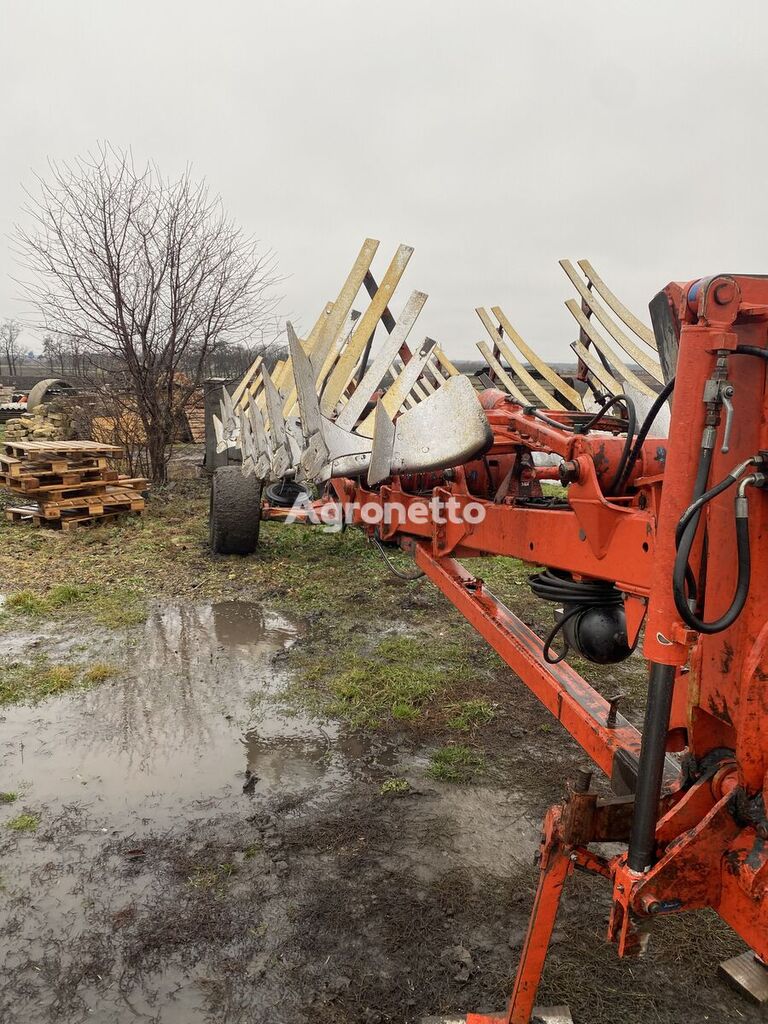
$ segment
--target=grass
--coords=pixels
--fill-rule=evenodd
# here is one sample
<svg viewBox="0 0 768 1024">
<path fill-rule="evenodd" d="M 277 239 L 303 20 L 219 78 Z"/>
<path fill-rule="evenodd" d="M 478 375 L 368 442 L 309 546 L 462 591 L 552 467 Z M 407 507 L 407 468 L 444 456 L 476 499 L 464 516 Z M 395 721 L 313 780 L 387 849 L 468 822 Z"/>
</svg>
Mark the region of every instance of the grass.
<svg viewBox="0 0 768 1024">
<path fill-rule="evenodd" d="M 394 777 L 386 780 L 381 786 L 380 791 L 382 795 L 402 795 L 410 791 L 411 788 L 409 783 L 405 778 Z"/>
<path fill-rule="evenodd" d="M 13 791 L 0 791 L 0 804 L 10 804 L 14 802 L 18 799 L 18 794 Z"/>
<path fill-rule="evenodd" d="M 337 656 L 326 655 L 315 662 L 303 657 L 304 683 L 314 687 L 314 695 L 323 712 L 343 720 L 356 727 L 376 728 L 388 722 L 412 723 L 426 713 L 431 705 L 451 687 L 464 679 L 470 668 L 467 648 L 454 638 L 437 643 L 429 636 L 415 635 L 386 637 L 367 651 L 346 647 L 341 670 Z"/>
<path fill-rule="evenodd" d="M 99 684 L 117 674 L 117 669 L 113 666 L 100 662 L 90 666 L 78 664 L 53 664 L 46 657 L 38 655 L 28 662 L 10 664 L 5 667 L 0 683 L 0 706 L 21 703 L 37 703 L 50 697 L 71 691 L 87 689 Z"/>
<path fill-rule="evenodd" d="M 133 629 L 145 620 L 151 599 L 181 596 L 197 600 L 256 599 L 295 618 L 302 638 L 289 652 L 286 665 L 302 680 L 306 700 L 354 725 L 371 726 L 398 723 L 411 727 L 429 725 L 469 734 L 489 723 L 490 697 L 498 698 L 498 688 L 483 688 L 497 678 L 502 663 L 426 578 L 407 584 L 395 578 L 359 529 L 330 535 L 317 528 L 263 522 L 258 550 L 247 558 L 211 558 L 207 543 L 208 482 L 192 481 L 152 493 L 146 514 L 94 530 L 58 534 L 0 521 L 0 591 L 10 595 L 0 616 L 8 626 L 45 617 L 115 629 Z M 481 578 L 496 595 L 540 633 L 551 625 L 551 607 L 532 599 L 527 579 L 539 566 L 506 558 L 466 559 L 467 568 Z M 619 684 L 642 706 L 645 690 L 645 670 L 635 661 L 632 667 L 584 667 L 585 674 L 599 685 L 603 675 L 619 676 Z M 405 621 L 410 634 L 399 649 L 381 638 L 382 627 L 400 627 Z M 412 564 L 404 554 L 391 550 L 387 554 L 405 569 Z M 24 564 L 25 589 L 13 594 L 20 564 Z M 618 682 L 610 678 L 605 684 L 614 693 Z"/>
<path fill-rule="evenodd" d="M 30 832 L 36 830 L 41 820 L 39 814 L 25 812 L 20 814 L 6 822 L 6 827 L 11 830 L 17 832 Z"/>
<path fill-rule="evenodd" d="M 3 613 L 36 618 L 50 617 L 62 612 L 84 612 L 97 623 L 110 628 L 136 625 L 145 620 L 147 613 L 147 603 L 136 591 L 125 587 L 104 589 L 95 584 L 83 586 L 72 584 L 60 584 L 43 593 L 26 590 L 12 593 L 6 599 Z"/>
<path fill-rule="evenodd" d="M 188 884 L 192 889 L 212 891 L 221 891 L 228 881 L 237 871 L 236 865 L 224 863 L 211 867 L 196 867 L 188 879 Z"/>
<path fill-rule="evenodd" d="M 489 701 L 482 699 L 471 699 L 460 703 L 455 709 L 447 724 L 452 729 L 467 732 L 492 721 L 495 716 L 495 710 Z"/>
<path fill-rule="evenodd" d="M 427 771 L 430 777 L 439 781 L 455 783 L 468 783 L 484 770 L 484 760 L 482 756 L 468 747 L 460 745 L 441 747 L 432 753 Z"/>
</svg>

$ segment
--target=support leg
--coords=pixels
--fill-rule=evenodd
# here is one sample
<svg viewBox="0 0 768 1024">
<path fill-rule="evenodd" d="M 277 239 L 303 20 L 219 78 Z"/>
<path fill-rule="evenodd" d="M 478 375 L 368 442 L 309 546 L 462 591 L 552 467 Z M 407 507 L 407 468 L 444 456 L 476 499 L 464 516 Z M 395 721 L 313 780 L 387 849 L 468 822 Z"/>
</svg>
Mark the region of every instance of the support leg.
<svg viewBox="0 0 768 1024">
<path fill-rule="evenodd" d="M 539 882 L 512 994 L 506 1011 L 500 1017 L 469 1013 L 465 1024 L 529 1024 L 532 1018 L 536 996 L 559 907 L 564 883 L 573 870 L 573 863 L 569 849 L 563 845 L 558 829 L 560 808 L 552 808 L 545 819 L 545 832 L 542 844 Z"/>
</svg>

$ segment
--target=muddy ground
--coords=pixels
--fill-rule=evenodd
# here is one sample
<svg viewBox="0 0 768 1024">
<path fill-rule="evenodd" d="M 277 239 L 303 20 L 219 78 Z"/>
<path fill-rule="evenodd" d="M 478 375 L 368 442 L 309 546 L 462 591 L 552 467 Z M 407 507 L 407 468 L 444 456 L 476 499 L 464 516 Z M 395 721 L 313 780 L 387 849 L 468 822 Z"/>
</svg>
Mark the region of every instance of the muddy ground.
<svg viewBox="0 0 768 1024">
<path fill-rule="evenodd" d="M 567 736 L 429 584 L 397 581 L 358 535 L 326 536 L 296 527 L 265 527 L 259 554 L 245 560 L 211 559 L 205 547 L 205 491 L 198 482 L 157 495 L 145 520 L 72 535 L 0 526 L 0 590 L 7 598 L 0 622 L 0 663 L 19 685 L 0 713 L 0 910 L 0 1022 L 241 1022 L 251 1024 L 407 1024 L 429 1013 L 501 1008 L 510 986 L 536 879 L 533 861 L 542 814 L 583 759 Z M 717 963 L 743 947 L 711 914 L 656 921 L 646 958 L 621 962 L 604 940 L 609 896 L 604 882 L 580 875 L 570 881 L 540 995 L 543 1003 L 569 1003 L 577 1024 L 757 1021 L 759 1014 L 717 980 Z M 530 624 L 544 627 L 552 611 L 533 602 L 520 564 L 488 562 L 480 572 Z M 630 715 L 642 713 L 643 667 L 635 661 L 595 675 L 603 690 L 625 690 Z"/>
</svg>

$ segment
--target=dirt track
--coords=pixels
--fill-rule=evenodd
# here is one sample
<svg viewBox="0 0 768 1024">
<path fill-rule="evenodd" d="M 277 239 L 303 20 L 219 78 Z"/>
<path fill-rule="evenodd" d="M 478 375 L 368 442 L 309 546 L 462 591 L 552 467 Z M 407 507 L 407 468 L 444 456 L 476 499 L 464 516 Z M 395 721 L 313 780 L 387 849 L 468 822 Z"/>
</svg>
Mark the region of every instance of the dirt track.
<svg viewBox="0 0 768 1024">
<path fill-rule="evenodd" d="M 416 723 L 361 730 L 307 708 L 294 689 L 306 670 L 303 647 L 316 658 L 334 634 L 316 613 L 291 615 L 233 593 L 231 599 L 176 598 L 155 602 L 144 626 L 114 630 L 60 617 L 31 624 L 13 619 L 3 625 L 0 656 L 11 660 L 41 653 L 63 658 L 97 658 L 119 666 L 119 674 L 98 687 L 29 706 L 7 706 L 0 721 L 0 789 L 19 793 L 16 802 L 1 807 L 0 1021 L 16 1022 L 262 1022 L 272 1024 L 407 1024 L 428 1013 L 500 1008 L 508 992 L 535 882 L 534 855 L 542 812 L 562 794 L 562 781 L 581 759 L 578 751 L 507 671 L 496 666 L 465 685 L 494 704 L 494 719 L 471 733 L 471 745 L 484 753 L 486 770 L 467 786 L 438 781 L 429 776 L 430 754 L 448 738 L 438 708 Z M 641 962 L 620 962 L 604 940 L 609 891 L 601 882 L 577 875 L 569 886 L 541 996 L 544 1003 L 570 1003 L 577 1024 L 759 1020 L 760 1016 L 716 979 L 716 963 L 742 947 L 713 917 L 670 918 L 655 925 L 649 955 Z M 414 597 L 398 597 L 416 634 L 429 636 L 437 613 L 444 633 L 466 636 L 433 595 L 405 610 Z M 40 817 L 36 830 L 18 833 L 5 827 L 21 810 Z M 382 793 L 392 779 L 407 780 L 409 787 Z M 385 599 L 368 595 L 368 622 L 377 625 L 369 610 Z"/>
</svg>

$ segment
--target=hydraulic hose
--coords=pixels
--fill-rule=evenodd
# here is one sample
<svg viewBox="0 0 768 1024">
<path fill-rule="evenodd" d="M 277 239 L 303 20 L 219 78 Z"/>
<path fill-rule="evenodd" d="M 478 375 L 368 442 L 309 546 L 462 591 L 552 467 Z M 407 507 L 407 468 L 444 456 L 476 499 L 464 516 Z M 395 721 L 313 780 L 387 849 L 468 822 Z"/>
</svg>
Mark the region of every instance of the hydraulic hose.
<svg viewBox="0 0 768 1024">
<path fill-rule="evenodd" d="M 529 407 L 530 413 L 536 418 L 547 424 L 568 432 L 580 434 L 588 432 L 602 419 L 610 408 L 617 404 L 626 404 L 628 411 L 628 416 L 632 417 L 634 413 L 634 406 L 630 412 L 631 400 L 624 394 L 613 396 L 606 401 L 596 413 L 592 414 L 588 420 L 581 424 L 557 420 L 548 416 L 537 408 Z M 584 414 L 571 412 L 568 416 L 575 417 Z"/>
<path fill-rule="evenodd" d="M 620 490 L 625 482 L 629 478 L 642 450 L 643 445 L 659 412 L 674 390 L 675 378 L 672 377 L 655 399 L 640 428 L 631 451 L 620 475 L 617 479 L 613 493 Z"/>
<path fill-rule="evenodd" d="M 749 466 L 761 460 L 754 457 L 743 461 L 738 465 L 719 483 L 696 499 L 683 513 L 676 529 L 675 543 L 678 548 L 681 542 L 684 530 L 695 514 L 701 510 L 708 502 L 735 484 Z"/>
<path fill-rule="evenodd" d="M 675 667 L 651 662 L 646 708 L 638 770 L 634 809 L 628 853 L 628 866 L 636 872 L 644 872 L 654 861 L 656 828 L 666 752 L 666 743 L 671 710 L 675 673 Z"/>
<path fill-rule="evenodd" d="M 751 459 L 735 469 L 722 481 L 712 489 L 699 495 L 684 514 L 678 527 L 678 548 L 673 573 L 673 592 L 676 608 L 684 622 L 691 628 L 701 633 L 711 635 L 729 628 L 737 619 L 745 605 L 749 590 L 751 574 L 751 556 L 749 539 L 748 504 L 745 492 L 748 485 L 763 483 L 763 474 L 757 473 L 743 479 L 738 489 L 735 504 L 735 518 L 738 572 L 736 589 L 732 601 L 725 613 L 715 620 L 708 622 L 698 617 L 690 606 L 685 591 L 685 580 L 691 550 L 702 511 L 706 504 L 733 484 L 746 466 L 755 460 Z"/>
<path fill-rule="evenodd" d="M 551 646 L 557 636 L 563 629 L 569 620 L 580 614 L 588 607 L 612 607 L 623 603 L 622 595 L 613 582 L 600 580 L 575 580 L 567 574 L 560 574 L 554 570 L 547 569 L 532 576 L 529 581 L 532 592 L 538 597 L 550 601 L 574 606 L 561 617 L 543 641 L 543 655 L 548 664 L 557 664 L 567 656 L 569 649 L 567 642 L 564 651 L 559 655 L 554 655 Z"/>
<path fill-rule="evenodd" d="M 611 496 L 615 494 L 618 488 L 620 480 L 624 477 L 631 450 L 633 446 L 637 419 L 634 403 L 628 396 L 621 396 L 627 408 L 627 423 L 626 438 L 620 461 L 615 474 L 607 490 L 607 495 Z"/>
<path fill-rule="evenodd" d="M 756 346 L 748 345 L 739 345 L 731 354 L 741 355 L 741 354 L 754 356 L 768 360 L 768 349 L 761 348 Z"/>
<path fill-rule="evenodd" d="M 635 418 L 635 413 L 634 404 L 630 398 L 623 394 L 613 396 L 606 401 L 597 412 L 593 414 L 591 418 L 578 428 L 578 433 L 585 433 L 597 424 L 604 416 L 607 411 L 616 404 L 623 404 L 626 406 L 629 420 L 631 425 Z M 634 429 L 630 432 L 634 433 Z"/>
</svg>

